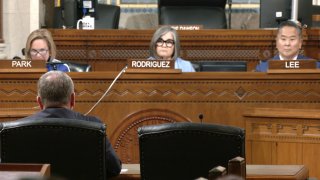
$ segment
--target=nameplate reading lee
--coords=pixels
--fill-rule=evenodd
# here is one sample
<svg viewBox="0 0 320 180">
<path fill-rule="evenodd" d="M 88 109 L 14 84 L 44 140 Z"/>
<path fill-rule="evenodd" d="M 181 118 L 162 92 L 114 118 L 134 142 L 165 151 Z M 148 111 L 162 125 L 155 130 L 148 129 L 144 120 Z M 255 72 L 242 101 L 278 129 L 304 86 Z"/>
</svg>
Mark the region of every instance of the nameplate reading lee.
<svg viewBox="0 0 320 180">
<path fill-rule="evenodd" d="M 269 69 L 281 69 L 285 70 L 296 69 L 316 69 L 316 61 L 314 60 L 269 60 Z"/>
<path fill-rule="evenodd" d="M 128 67 L 130 69 L 174 69 L 174 61 L 168 60 L 129 60 Z"/>
</svg>

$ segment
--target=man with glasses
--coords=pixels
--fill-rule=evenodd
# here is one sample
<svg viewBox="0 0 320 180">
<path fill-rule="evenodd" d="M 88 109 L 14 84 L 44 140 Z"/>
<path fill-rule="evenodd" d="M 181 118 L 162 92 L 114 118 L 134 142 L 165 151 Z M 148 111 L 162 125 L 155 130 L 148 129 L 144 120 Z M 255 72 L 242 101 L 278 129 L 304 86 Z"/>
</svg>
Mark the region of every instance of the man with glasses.
<svg viewBox="0 0 320 180">
<path fill-rule="evenodd" d="M 276 47 L 278 51 L 278 54 L 271 59 L 274 60 L 310 60 L 311 58 L 305 56 L 299 53 L 302 46 L 303 39 L 302 34 L 301 24 L 298 22 L 288 20 L 281 23 L 279 26 L 276 38 Z M 264 60 L 259 63 L 256 67 L 256 72 L 265 72 L 269 69 L 269 64 L 268 60 Z M 317 68 L 320 68 L 320 64 L 318 61 L 317 64 Z"/>
<path fill-rule="evenodd" d="M 151 41 L 150 46 L 150 60 L 174 60 L 175 62 L 175 69 L 181 69 L 183 73 L 184 72 L 195 72 L 195 71 L 192 65 L 189 61 L 184 60 L 179 57 L 180 55 L 180 45 L 179 38 L 177 34 L 176 30 L 168 26 L 162 26 L 155 32 Z"/>
<path fill-rule="evenodd" d="M 70 69 L 68 65 L 63 63 L 55 58 L 56 52 L 56 47 L 50 32 L 48 30 L 44 29 L 39 29 L 34 31 L 33 31 L 29 36 L 27 40 L 25 51 L 25 55 L 27 59 L 36 60 L 43 60 L 47 62 L 47 67 L 48 71 L 55 70 L 57 70 L 65 72 L 70 72 Z"/>
</svg>

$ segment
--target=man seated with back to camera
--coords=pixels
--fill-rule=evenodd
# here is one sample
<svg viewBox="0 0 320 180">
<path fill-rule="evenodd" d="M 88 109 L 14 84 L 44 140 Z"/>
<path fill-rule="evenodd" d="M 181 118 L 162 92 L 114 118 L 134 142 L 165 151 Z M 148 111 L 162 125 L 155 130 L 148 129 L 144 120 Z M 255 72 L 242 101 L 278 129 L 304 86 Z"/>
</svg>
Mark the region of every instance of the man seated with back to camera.
<svg viewBox="0 0 320 180">
<path fill-rule="evenodd" d="M 56 52 L 56 47 L 51 34 L 47 29 L 37 29 L 32 32 L 28 37 L 24 51 L 26 60 L 27 59 L 36 60 L 42 60 L 47 62 L 47 70 L 49 71 L 53 70 L 57 70 L 65 72 L 70 72 L 70 69 L 68 65 L 63 63 L 55 58 Z"/>
<path fill-rule="evenodd" d="M 307 57 L 298 53 L 301 48 L 303 39 L 301 25 L 296 22 L 292 21 L 288 20 L 290 21 L 285 21 L 280 24 L 278 30 L 276 38 L 276 47 L 278 50 L 279 54 L 278 54 L 271 59 L 273 60 L 311 60 L 312 58 Z M 268 60 L 264 60 L 259 63 L 256 67 L 256 71 L 259 72 L 265 72 L 268 70 L 269 64 Z M 317 68 L 320 68 L 320 64 L 318 61 L 317 64 Z"/>
<path fill-rule="evenodd" d="M 191 63 L 179 57 L 180 55 L 180 43 L 177 31 L 169 26 L 163 26 L 158 29 L 155 32 L 151 40 L 150 45 L 150 55 L 149 60 L 173 60 L 175 65 L 175 69 L 181 69 L 183 73 L 184 72 L 195 72 L 195 71 Z"/>
<path fill-rule="evenodd" d="M 66 118 L 73 119 L 102 123 L 101 119 L 91 116 L 85 116 L 79 113 L 72 110 L 75 105 L 75 98 L 74 85 L 72 80 L 66 73 L 59 71 L 49 71 L 40 77 L 38 84 L 38 92 L 37 101 L 40 107 L 41 111 L 31 116 L 22 119 L 27 119 L 36 120 L 40 118 Z M 121 170 L 121 162 L 110 143 L 107 137 L 106 140 L 106 162 L 108 163 L 106 171 L 107 177 L 115 176 L 119 174 Z"/>
</svg>

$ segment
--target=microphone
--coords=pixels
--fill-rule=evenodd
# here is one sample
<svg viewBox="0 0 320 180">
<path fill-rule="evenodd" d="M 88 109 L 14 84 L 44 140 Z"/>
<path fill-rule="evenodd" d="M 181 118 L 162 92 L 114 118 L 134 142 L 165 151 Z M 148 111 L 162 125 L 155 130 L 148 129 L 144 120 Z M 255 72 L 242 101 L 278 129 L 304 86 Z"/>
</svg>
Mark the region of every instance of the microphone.
<svg viewBox="0 0 320 180">
<path fill-rule="evenodd" d="M 128 66 L 126 65 L 119 73 L 116 77 L 112 82 L 108 88 L 98 101 L 94 104 L 90 110 L 86 113 L 83 115 L 88 115 L 101 101 L 103 99 L 113 86 L 119 77 L 124 73 Z"/>
<path fill-rule="evenodd" d="M 52 70 L 56 70 L 59 68 L 57 66 L 60 64 L 66 64 L 62 62 L 47 62 L 46 65 L 47 63 L 47 68 L 50 70 L 52 67 Z"/>
<path fill-rule="evenodd" d="M 65 20 L 65 7 L 64 0 L 61 0 L 61 15 L 62 25 L 62 29 L 66 29 Z"/>
<path fill-rule="evenodd" d="M 201 113 L 202 114 L 198 114 L 200 115 L 198 116 L 200 120 L 201 125 L 203 122 L 204 115 Z"/>
<path fill-rule="evenodd" d="M 227 28 L 231 29 L 231 15 L 232 11 L 231 13 L 232 9 L 232 0 L 228 0 L 228 21 L 229 19 L 228 24 L 229 27 Z"/>
</svg>

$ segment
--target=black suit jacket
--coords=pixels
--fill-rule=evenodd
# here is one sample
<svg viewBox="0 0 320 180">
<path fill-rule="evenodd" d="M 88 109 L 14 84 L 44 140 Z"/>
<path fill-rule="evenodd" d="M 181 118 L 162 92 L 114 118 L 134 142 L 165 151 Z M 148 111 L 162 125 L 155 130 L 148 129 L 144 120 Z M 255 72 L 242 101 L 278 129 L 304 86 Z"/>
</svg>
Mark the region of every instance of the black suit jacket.
<svg viewBox="0 0 320 180">
<path fill-rule="evenodd" d="M 31 116 L 22 119 L 32 119 L 36 120 L 40 118 L 63 118 L 76 119 L 94 122 L 102 123 L 103 122 L 99 119 L 93 116 L 85 116 L 77 112 L 64 108 L 47 108 Z M 117 155 L 116 154 L 107 137 L 106 139 L 106 157 L 107 167 L 106 171 L 107 177 L 110 177 L 115 176 L 119 174 L 121 170 L 121 162 Z"/>
</svg>

